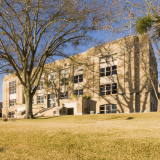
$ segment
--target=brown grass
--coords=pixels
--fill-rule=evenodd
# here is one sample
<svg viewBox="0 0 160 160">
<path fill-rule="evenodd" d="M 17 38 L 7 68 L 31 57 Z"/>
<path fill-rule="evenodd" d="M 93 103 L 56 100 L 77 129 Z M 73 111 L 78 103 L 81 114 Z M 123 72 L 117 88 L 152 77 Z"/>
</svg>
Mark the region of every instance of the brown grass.
<svg viewBox="0 0 160 160">
<path fill-rule="evenodd" d="M 160 112 L 155 113 L 144 113 L 97 115 L 70 116 L 54 117 L 43 117 L 31 120 L 10 120 L 7 122 L 0 120 L 0 160 L 14 160 L 18 159 L 27 160 L 66 160 L 79 160 L 84 159 L 88 160 L 123 159 L 146 159 L 154 160 L 160 159 Z"/>
</svg>

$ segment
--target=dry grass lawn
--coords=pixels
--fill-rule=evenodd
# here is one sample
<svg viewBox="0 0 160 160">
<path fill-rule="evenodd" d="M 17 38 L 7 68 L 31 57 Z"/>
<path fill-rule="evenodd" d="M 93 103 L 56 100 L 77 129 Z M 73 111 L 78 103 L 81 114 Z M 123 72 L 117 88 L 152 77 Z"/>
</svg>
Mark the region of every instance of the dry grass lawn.
<svg viewBox="0 0 160 160">
<path fill-rule="evenodd" d="M 155 113 L 148 113 L 118 114 L 96 115 L 71 116 L 51 117 L 46 117 L 30 120 L 10 120 L 7 122 L 0 121 L 0 160 L 55 160 L 84 160 L 107 160 L 118 159 L 122 160 L 124 159 L 131 160 L 136 159 L 143 160 L 141 159 L 148 160 L 146 159 L 156 160 L 160 159 L 160 112 Z"/>
</svg>

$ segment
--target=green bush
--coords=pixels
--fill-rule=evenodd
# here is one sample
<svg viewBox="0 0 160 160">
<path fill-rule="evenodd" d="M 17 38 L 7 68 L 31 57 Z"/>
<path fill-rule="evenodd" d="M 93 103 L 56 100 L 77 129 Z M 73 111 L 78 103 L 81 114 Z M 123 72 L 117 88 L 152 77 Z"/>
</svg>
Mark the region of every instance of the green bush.
<svg viewBox="0 0 160 160">
<path fill-rule="evenodd" d="M 77 98 L 77 95 L 73 95 L 73 98 Z"/>
<path fill-rule="evenodd" d="M 83 98 L 87 98 L 87 95 L 83 95 Z"/>
</svg>

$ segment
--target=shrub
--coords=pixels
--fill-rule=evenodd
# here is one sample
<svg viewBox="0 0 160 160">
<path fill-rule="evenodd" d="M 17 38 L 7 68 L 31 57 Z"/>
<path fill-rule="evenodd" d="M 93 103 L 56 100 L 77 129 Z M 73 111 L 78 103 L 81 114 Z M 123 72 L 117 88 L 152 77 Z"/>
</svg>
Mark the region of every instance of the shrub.
<svg viewBox="0 0 160 160">
<path fill-rule="evenodd" d="M 83 98 L 87 98 L 87 95 L 83 95 Z"/>
<path fill-rule="evenodd" d="M 3 121 L 6 122 L 9 120 L 7 118 L 3 118 Z"/>
<path fill-rule="evenodd" d="M 77 98 L 77 95 L 73 95 L 73 98 Z"/>
</svg>

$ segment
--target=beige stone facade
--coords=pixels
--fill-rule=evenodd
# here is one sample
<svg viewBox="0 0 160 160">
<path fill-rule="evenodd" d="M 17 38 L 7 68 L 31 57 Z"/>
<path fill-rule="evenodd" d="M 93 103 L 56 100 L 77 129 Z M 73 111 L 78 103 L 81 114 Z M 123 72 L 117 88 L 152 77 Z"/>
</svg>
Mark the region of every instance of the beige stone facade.
<svg viewBox="0 0 160 160">
<path fill-rule="evenodd" d="M 148 34 L 141 36 L 130 36 L 126 37 L 92 48 L 85 52 L 60 60 L 45 65 L 44 73 L 42 77 L 42 83 L 34 96 L 33 103 L 33 112 L 37 115 L 69 114 L 78 115 L 87 114 L 92 111 L 97 114 L 116 113 L 145 112 L 156 111 L 158 104 L 156 96 L 158 89 L 158 84 L 156 80 L 157 76 L 158 76 L 156 59 L 150 42 Z M 25 101 L 22 89 L 22 86 L 17 78 L 13 75 L 6 75 L 3 79 L 3 112 L 4 117 L 8 113 L 12 113 L 16 116 L 21 115 L 25 109 Z"/>
</svg>

